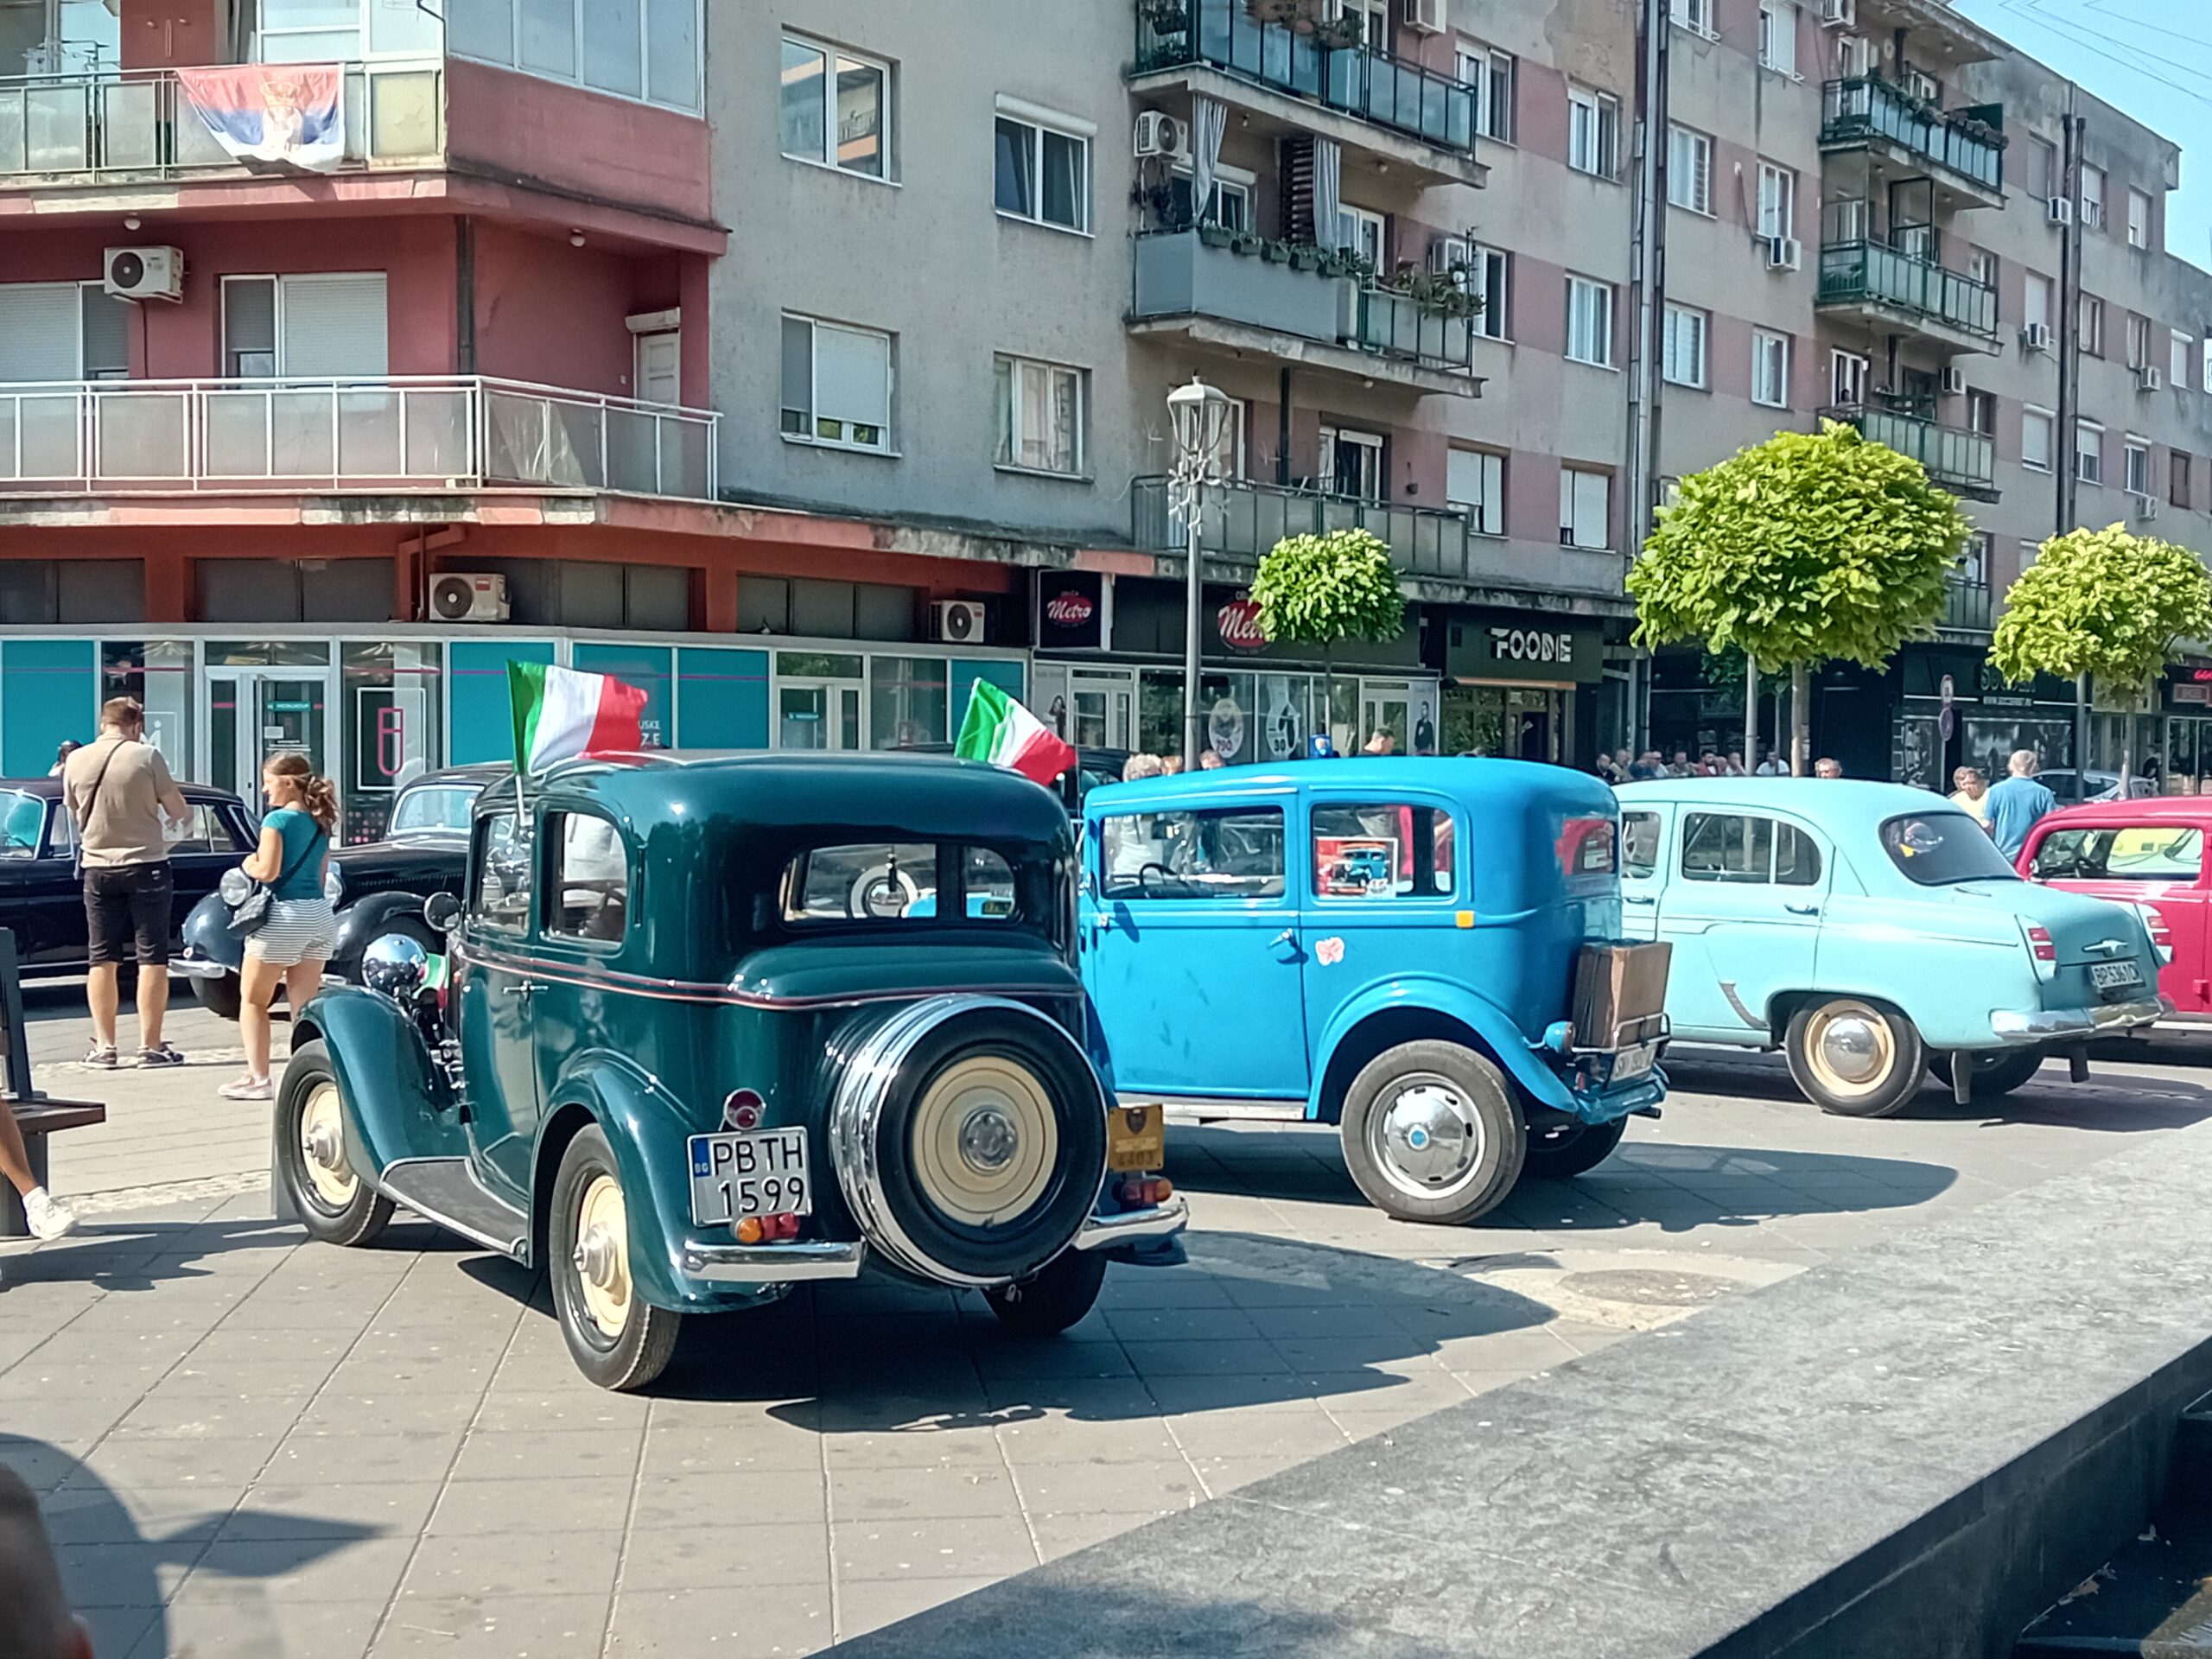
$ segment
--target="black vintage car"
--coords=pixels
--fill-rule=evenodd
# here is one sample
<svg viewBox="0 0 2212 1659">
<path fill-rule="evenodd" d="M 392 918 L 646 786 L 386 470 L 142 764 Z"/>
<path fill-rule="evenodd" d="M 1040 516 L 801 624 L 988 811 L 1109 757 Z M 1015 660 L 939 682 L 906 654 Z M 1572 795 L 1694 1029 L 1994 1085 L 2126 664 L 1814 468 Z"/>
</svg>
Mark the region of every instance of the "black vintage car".
<svg viewBox="0 0 2212 1659">
<path fill-rule="evenodd" d="M 411 938 L 429 948 L 438 938 L 423 920 L 423 901 L 434 893 L 462 891 L 472 811 L 480 791 L 495 781 L 512 781 L 512 768 L 504 764 L 484 764 L 431 772 L 404 786 L 395 800 L 385 840 L 334 849 L 329 859 L 339 923 L 334 954 L 325 971 L 358 984 L 362 955 L 372 940 L 396 933 Z M 175 972 L 190 978 L 198 1000 L 225 1019 L 238 1016 L 243 943 L 228 931 L 229 906 L 219 891 L 200 900 L 184 923 L 182 953 L 172 963 Z"/>
<path fill-rule="evenodd" d="M 86 964 L 87 924 L 75 853 L 75 825 L 63 800 L 60 779 L 0 780 L 0 924 L 14 931 L 24 969 L 29 974 L 52 975 L 81 971 Z M 185 827 L 167 838 L 175 885 L 174 925 L 180 933 L 189 914 L 256 844 L 258 830 L 237 795 L 203 785 L 180 784 L 190 813 Z"/>
</svg>

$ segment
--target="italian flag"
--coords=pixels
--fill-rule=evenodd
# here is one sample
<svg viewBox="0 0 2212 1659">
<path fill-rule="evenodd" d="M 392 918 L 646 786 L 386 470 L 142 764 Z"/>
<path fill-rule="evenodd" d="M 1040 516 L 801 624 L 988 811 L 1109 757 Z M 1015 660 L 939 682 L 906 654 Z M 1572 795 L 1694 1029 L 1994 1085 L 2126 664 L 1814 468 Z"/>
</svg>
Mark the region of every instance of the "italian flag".
<svg viewBox="0 0 2212 1659">
<path fill-rule="evenodd" d="M 633 751 L 642 747 L 641 719 L 648 694 L 610 677 L 547 664 L 512 661 L 508 664 L 518 771 L 536 773 L 559 760 L 590 753 Z"/>
<path fill-rule="evenodd" d="M 985 760 L 1047 785 L 1076 765 L 1075 749 L 1047 728 L 1032 712 L 989 681 L 976 680 L 955 750 L 958 758 Z"/>
</svg>

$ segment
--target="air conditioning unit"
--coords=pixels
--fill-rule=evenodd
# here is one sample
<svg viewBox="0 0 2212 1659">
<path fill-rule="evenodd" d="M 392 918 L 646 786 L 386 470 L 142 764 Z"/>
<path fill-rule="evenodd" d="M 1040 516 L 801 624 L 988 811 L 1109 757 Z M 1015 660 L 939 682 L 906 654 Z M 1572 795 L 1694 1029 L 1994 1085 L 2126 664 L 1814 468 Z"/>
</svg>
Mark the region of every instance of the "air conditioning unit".
<svg viewBox="0 0 2212 1659">
<path fill-rule="evenodd" d="M 174 246 L 108 248 L 104 254 L 104 288 L 110 296 L 138 302 L 152 298 L 181 302 L 185 270 L 184 255 Z"/>
<path fill-rule="evenodd" d="M 1471 264 L 1471 245 L 1466 238 L 1454 236 L 1438 237 L 1430 243 L 1427 254 L 1428 270 L 1432 274 L 1444 276 L 1464 275 Z"/>
<path fill-rule="evenodd" d="M 1434 34 L 1444 32 L 1446 27 L 1446 0 L 1403 0 L 1402 16 L 1405 27 L 1421 33 Z"/>
<path fill-rule="evenodd" d="M 1183 120 L 1162 111 L 1147 111 L 1139 113 L 1135 127 L 1134 154 L 1138 158 L 1179 158 L 1188 152 L 1187 132 Z"/>
<path fill-rule="evenodd" d="M 430 581 L 429 605 L 434 620 L 445 622 L 503 622 L 510 619 L 510 605 L 506 577 L 497 574 L 454 572 L 436 575 Z"/>
<path fill-rule="evenodd" d="M 935 602 L 931 608 L 931 639 L 945 643 L 977 645 L 986 643 L 988 613 L 985 605 L 980 601 L 955 600 Z"/>
<path fill-rule="evenodd" d="M 2148 494 L 2136 496 L 2133 499 L 2133 516 L 2139 521 L 2152 521 L 2158 518 L 2158 503 L 2156 498 Z"/>
<path fill-rule="evenodd" d="M 1967 390 L 1966 373 L 1963 369 L 1954 366 L 1945 366 L 1942 372 L 1941 386 L 1942 393 L 1948 395 L 1962 394 Z"/>
<path fill-rule="evenodd" d="M 1829 27 L 1854 27 L 1856 22 L 1856 0 L 1821 0 L 1820 10 L 1821 24 Z"/>
<path fill-rule="evenodd" d="M 1769 270 L 1796 271 L 1802 266 L 1802 245 L 1798 239 L 1787 237 L 1771 237 L 1767 238 L 1767 265 Z"/>
<path fill-rule="evenodd" d="M 2074 206 L 2069 199 L 2063 197 L 2052 197 L 2047 200 L 2047 219 L 2053 225 L 2064 226 L 2072 225 L 2074 219 Z"/>
<path fill-rule="evenodd" d="M 2030 322 L 2024 327 L 2021 333 L 2021 344 L 2024 351 L 2034 353 L 2049 353 L 2052 346 L 2052 335 L 2049 325 L 2042 322 Z"/>
<path fill-rule="evenodd" d="M 2136 372 L 2137 388 L 2139 392 L 2155 392 L 2162 390 L 2164 383 L 2162 371 L 2156 365 L 2146 364 L 2139 367 Z"/>
</svg>

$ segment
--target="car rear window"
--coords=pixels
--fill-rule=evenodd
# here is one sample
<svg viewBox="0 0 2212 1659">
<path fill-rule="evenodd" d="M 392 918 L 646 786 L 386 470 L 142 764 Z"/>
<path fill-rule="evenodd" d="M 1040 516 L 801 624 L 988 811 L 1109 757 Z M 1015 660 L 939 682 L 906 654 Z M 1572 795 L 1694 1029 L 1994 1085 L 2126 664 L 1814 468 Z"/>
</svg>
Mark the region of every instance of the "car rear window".
<svg viewBox="0 0 2212 1659">
<path fill-rule="evenodd" d="M 1918 885 L 1933 887 L 1969 880 L 2002 880 L 2019 879 L 1979 823 L 1961 811 L 1948 810 L 1903 816 L 1885 821 L 1878 831 L 1882 846 L 1899 871 Z"/>
<path fill-rule="evenodd" d="M 2056 830 L 2046 836 L 2037 847 L 2031 867 L 2037 879 L 2165 881 L 2196 880 L 2202 865 L 2203 836 L 2201 827 L 2163 824 Z"/>
<path fill-rule="evenodd" d="M 390 836 L 440 831 L 467 832 L 478 791 L 474 786 L 427 786 L 404 791 L 397 802 L 387 832 Z"/>
<path fill-rule="evenodd" d="M 940 917 L 940 890 L 945 879 L 947 849 L 932 842 L 849 843 L 810 849 L 791 859 L 784 880 L 784 919 L 788 925 L 931 921 Z M 1018 919 L 1022 909 L 1015 872 L 1003 854 L 987 847 L 951 848 L 950 868 L 957 874 L 963 893 L 960 907 L 972 921 L 1002 922 Z"/>
<path fill-rule="evenodd" d="M 42 798 L 11 791 L 0 795 L 0 859 L 28 859 L 35 855 L 45 819 L 47 803 Z"/>
</svg>

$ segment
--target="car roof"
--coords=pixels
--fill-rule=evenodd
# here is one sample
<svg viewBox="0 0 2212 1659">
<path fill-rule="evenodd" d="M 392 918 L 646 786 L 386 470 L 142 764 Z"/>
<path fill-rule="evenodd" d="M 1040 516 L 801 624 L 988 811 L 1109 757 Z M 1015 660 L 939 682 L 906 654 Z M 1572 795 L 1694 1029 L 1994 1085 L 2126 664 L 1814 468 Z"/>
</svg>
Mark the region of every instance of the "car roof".
<svg viewBox="0 0 2212 1659">
<path fill-rule="evenodd" d="M 18 792 L 49 799 L 58 799 L 61 797 L 63 779 L 53 777 L 20 779 L 0 779 L 0 791 Z M 244 804 L 234 792 L 195 782 L 178 780 L 178 787 L 188 803 L 218 804 Z"/>
<path fill-rule="evenodd" d="M 2148 819 L 2157 821 L 2172 820 L 2212 823 L 2212 797 L 2154 796 L 2128 799 L 2091 802 L 2058 809 L 2038 822 L 2035 828 L 2123 824 Z"/>
<path fill-rule="evenodd" d="M 1592 775 L 1541 763 L 1490 758 L 1362 755 L 1306 760 L 1274 767 L 1232 766 L 1101 785 L 1086 798 L 1086 809 L 1187 810 L 1217 798 L 1249 798 L 1251 794 L 1355 787 L 1365 791 L 1422 788 L 1447 793 L 1475 808 L 1488 803 L 1549 797 L 1579 810 L 1603 810 L 1611 798 L 1609 788 Z"/>
<path fill-rule="evenodd" d="M 1898 815 L 1961 811 L 1944 796 L 1911 785 L 1866 780 L 1754 777 L 1740 779 L 1694 778 L 1635 782 L 1618 789 L 1624 811 L 1642 804 L 1673 804 L 1753 810 L 1762 807 L 1792 811 L 1835 830 L 1872 828 Z"/>
<path fill-rule="evenodd" d="M 425 772 L 402 787 L 409 789 L 427 785 L 471 784 L 481 788 L 512 774 L 513 767 L 510 762 L 480 762 L 450 766 Z"/>
</svg>

